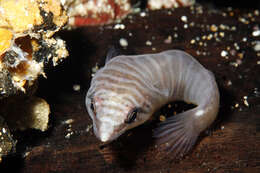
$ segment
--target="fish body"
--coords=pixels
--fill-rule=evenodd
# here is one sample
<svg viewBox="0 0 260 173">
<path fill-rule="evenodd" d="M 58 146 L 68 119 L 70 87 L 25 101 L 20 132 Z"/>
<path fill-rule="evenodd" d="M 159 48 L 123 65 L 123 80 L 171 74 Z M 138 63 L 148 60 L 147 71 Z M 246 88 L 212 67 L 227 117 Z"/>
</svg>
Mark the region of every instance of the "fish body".
<svg viewBox="0 0 260 173">
<path fill-rule="evenodd" d="M 199 134 L 209 126 L 215 119 L 217 115 L 219 107 L 219 91 L 213 74 L 202 66 L 198 61 L 188 54 L 179 50 L 168 50 L 160 53 L 139 55 L 123 55 L 117 56 L 108 61 L 103 68 L 98 71 L 93 78 L 86 97 L 86 107 L 93 121 L 94 133 L 102 142 L 110 141 L 115 139 L 127 130 L 142 124 L 150 118 L 155 111 L 170 101 L 181 100 L 197 105 L 196 107 L 184 112 L 168 118 L 164 122 L 160 123 L 154 134 L 159 144 L 167 144 L 168 148 L 177 156 L 188 152 L 194 144 Z"/>
</svg>

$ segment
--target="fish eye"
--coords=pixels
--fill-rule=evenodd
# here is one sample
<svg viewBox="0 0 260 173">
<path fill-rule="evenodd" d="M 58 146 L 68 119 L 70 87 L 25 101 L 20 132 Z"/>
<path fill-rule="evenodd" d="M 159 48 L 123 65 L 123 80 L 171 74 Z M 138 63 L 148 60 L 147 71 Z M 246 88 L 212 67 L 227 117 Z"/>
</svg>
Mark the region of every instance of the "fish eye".
<svg viewBox="0 0 260 173">
<path fill-rule="evenodd" d="M 135 108 L 129 112 L 125 121 L 125 123 L 129 124 L 135 121 L 135 120 L 137 116 L 138 110 L 140 109 L 137 108 Z"/>
</svg>

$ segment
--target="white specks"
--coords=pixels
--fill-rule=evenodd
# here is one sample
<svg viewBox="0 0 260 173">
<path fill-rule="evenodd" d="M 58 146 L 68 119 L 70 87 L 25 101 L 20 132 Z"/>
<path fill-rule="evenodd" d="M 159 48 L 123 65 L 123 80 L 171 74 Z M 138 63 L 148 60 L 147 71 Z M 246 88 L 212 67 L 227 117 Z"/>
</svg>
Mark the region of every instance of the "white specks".
<svg viewBox="0 0 260 173">
<path fill-rule="evenodd" d="M 114 27 L 115 30 L 119 29 L 124 30 L 125 29 L 125 25 L 123 24 L 116 24 Z"/>
<path fill-rule="evenodd" d="M 210 26 L 210 30 L 213 32 L 216 32 L 218 29 L 218 27 L 214 24 Z"/>
<path fill-rule="evenodd" d="M 243 100 L 245 106 L 249 107 L 249 104 L 247 100 L 247 98 L 249 97 L 245 96 L 243 98 L 244 102 Z"/>
<path fill-rule="evenodd" d="M 173 43 L 172 42 L 172 36 L 168 35 L 170 36 L 166 37 L 168 38 L 164 40 L 164 43 L 169 44 Z"/>
<path fill-rule="evenodd" d="M 245 42 L 247 41 L 247 38 L 245 37 L 243 37 L 242 41 Z"/>
<path fill-rule="evenodd" d="M 98 68 L 97 64 L 91 69 L 92 71 L 92 73 L 96 73 L 98 71 L 99 67 Z"/>
<path fill-rule="evenodd" d="M 184 26 L 184 29 L 187 29 L 188 28 L 188 24 L 184 24 L 183 28 Z"/>
<path fill-rule="evenodd" d="M 208 40 L 211 40 L 213 37 L 212 33 L 211 35 L 210 33 L 207 37 Z"/>
<path fill-rule="evenodd" d="M 244 100 L 244 103 L 248 108 L 249 104 L 247 100 Z"/>
<path fill-rule="evenodd" d="M 228 80 L 227 85 L 230 86 L 232 85 L 232 81 L 230 80 Z"/>
<path fill-rule="evenodd" d="M 91 69 L 92 71 L 91 77 L 92 76 L 93 78 L 96 72 L 97 72 L 99 68 L 97 64 Z"/>
<path fill-rule="evenodd" d="M 260 59 L 258 62 L 257 60 L 257 65 L 260 65 Z"/>
<path fill-rule="evenodd" d="M 225 30 L 226 28 L 227 27 L 223 24 L 219 24 L 221 25 L 219 26 L 221 30 Z"/>
<path fill-rule="evenodd" d="M 249 24 L 249 21 L 246 19 L 242 17 L 238 17 L 240 18 L 238 19 L 241 23 L 245 24 Z"/>
<path fill-rule="evenodd" d="M 151 46 L 152 44 L 152 42 L 148 40 L 147 40 L 145 44 L 148 46 Z"/>
<path fill-rule="evenodd" d="M 78 84 L 74 84 L 73 86 L 73 90 L 76 91 L 80 91 L 81 86 Z"/>
<path fill-rule="evenodd" d="M 64 121 L 62 121 L 62 124 L 70 124 L 74 122 L 74 120 L 72 119 L 68 119 Z"/>
<path fill-rule="evenodd" d="M 223 126 L 221 126 L 221 130 L 224 130 L 225 127 Z"/>
<path fill-rule="evenodd" d="M 204 111 L 205 110 L 198 110 L 195 114 L 196 116 L 200 116 L 203 115 Z"/>
<path fill-rule="evenodd" d="M 234 43 L 234 46 L 236 50 L 239 50 L 240 48 L 238 44 L 239 43 Z"/>
<path fill-rule="evenodd" d="M 220 32 L 219 34 L 222 38 L 223 36 L 224 38 L 225 34 L 224 32 Z"/>
<path fill-rule="evenodd" d="M 242 64 L 242 61 L 239 59 L 238 59 L 234 62 L 230 62 L 230 66 L 231 65 L 235 67 L 237 67 Z"/>
<path fill-rule="evenodd" d="M 67 124 L 68 126 L 68 128 L 66 130 L 67 134 L 65 135 L 65 139 L 69 139 L 74 133 L 72 130 L 72 124 L 70 124 L 74 122 L 74 120 L 72 119 L 68 119 L 64 121 L 63 120 L 62 124 Z"/>
<path fill-rule="evenodd" d="M 5 133 L 7 132 L 6 128 L 2 128 L 2 132 Z"/>
<path fill-rule="evenodd" d="M 120 38 L 119 42 L 122 47 L 127 47 L 128 45 L 128 41 L 124 38 Z"/>
<path fill-rule="evenodd" d="M 140 15 L 141 17 L 145 17 L 146 15 L 146 13 L 145 12 L 141 12 Z"/>
<path fill-rule="evenodd" d="M 181 16 L 181 21 L 186 23 L 188 20 L 187 16 Z"/>
<path fill-rule="evenodd" d="M 228 52 L 224 50 L 221 51 L 221 56 L 224 57 L 226 57 L 228 54 Z"/>
<path fill-rule="evenodd" d="M 91 131 L 89 130 L 94 126 L 91 124 L 89 125 L 88 125 L 85 131 L 87 132 Z"/>
<path fill-rule="evenodd" d="M 72 132 L 70 132 L 66 134 L 65 137 L 67 139 L 68 139 L 75 133 Z"/>
<path fill-rule="evenodd" d="M 254 50 L 256 51 L 260 51 L 260 41 L 257 41 L 254 46 Z"/>
<path fill-rule="evenodd" d="M 256 30 L 252 32 L 252 34 L 255 38 L 256 37 L 260 36 L 260 30 Z"/>
</svg>

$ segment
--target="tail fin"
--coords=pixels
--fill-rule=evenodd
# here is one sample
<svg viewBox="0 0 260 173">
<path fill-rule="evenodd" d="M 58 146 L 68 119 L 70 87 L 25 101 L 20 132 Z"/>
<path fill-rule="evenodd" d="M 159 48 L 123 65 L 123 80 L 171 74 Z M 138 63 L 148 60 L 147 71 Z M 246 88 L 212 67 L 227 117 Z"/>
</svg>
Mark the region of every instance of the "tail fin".
<svg viewBox="0 0 260 173">
<path fill-rule="evenodd" d="M 198 107 L 195 108 L 187 111 L 176 115 L 167 119 L 167 120 L 159 124 L 159 127 L 155 129 L 154 133 L 154 137 L 156 137 L 156 143 L 159 145 L 164 144 L 164 147 L 165 145 L 167 151 L 174 155 L 174 157 L 179 157 L 184 155 L 193 147 L 200 132 L 201 131 L 196 128 L 196 122 L 195 115 L 196 111 L 197 113 Z"/>
</svg>

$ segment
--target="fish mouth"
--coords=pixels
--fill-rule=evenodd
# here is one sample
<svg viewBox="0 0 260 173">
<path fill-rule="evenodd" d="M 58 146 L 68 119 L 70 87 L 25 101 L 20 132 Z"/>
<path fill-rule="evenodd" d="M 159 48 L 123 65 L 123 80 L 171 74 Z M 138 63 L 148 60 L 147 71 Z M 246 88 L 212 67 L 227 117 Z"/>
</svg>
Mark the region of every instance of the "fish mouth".
<svg viewBox="0 0 260 173">
<path fill-rule="evenodd" d="M 119 136 L 125 132 L 125 128 L 121 128 L 120 130 L 110 127 L 107 127 L 103 125 L 103 127 L 101 126 L 102 127 L 98 126 L 100 127 L 94 127 L 94 133 L 95 135 L 100 141 L 105 142 L 110 142 L 114 140 L 119 137 Z"/>
</svg>

